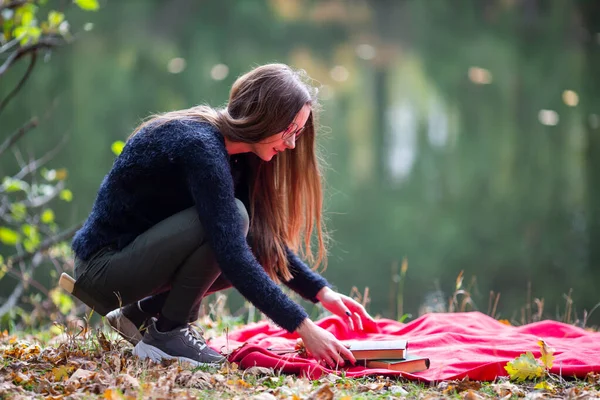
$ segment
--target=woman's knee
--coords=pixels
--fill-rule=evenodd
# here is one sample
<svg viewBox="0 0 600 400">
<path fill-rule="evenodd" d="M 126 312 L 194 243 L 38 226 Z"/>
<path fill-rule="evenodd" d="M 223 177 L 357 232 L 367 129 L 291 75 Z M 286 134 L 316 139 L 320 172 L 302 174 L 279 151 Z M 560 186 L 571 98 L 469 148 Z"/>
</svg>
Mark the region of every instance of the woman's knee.
<svg viewBox="0 0 600 400">
<path fill-rule="evenodd" d="M 242 215 L 243 225 L 243 231 L 245 236 L 247 236 L 249 231 L 250 222 L 250 218 L 247 210 L 245 206 L 242 201 L 236 198 L 236 204 L 238 207 L 241 217 Z"/>
</svg>

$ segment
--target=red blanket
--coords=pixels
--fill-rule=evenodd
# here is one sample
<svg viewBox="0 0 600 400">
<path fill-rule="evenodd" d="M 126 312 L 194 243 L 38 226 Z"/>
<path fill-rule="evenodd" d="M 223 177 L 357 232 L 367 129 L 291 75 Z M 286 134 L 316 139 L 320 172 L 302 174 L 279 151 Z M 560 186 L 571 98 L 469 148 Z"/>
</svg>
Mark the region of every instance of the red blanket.
<svg viewBox="0 0 600 400">
<path fill-rule="evenodd" d="M 409 374 L 383 369 L 367 369 L 363 367 L 344 368 L 346 377 L 358 377 L 368 375 L 398 375 L 425 382 L 460 379 L 467 376 L 473 380 L 491 381 L 498 377 L 507 375 L 504 366 L 509 361 L 530 350 L 537 359 L 541 356 L 537 342 L 539 338 L 544 339 L 548 346 L 555 349 L 555 358 L 551 372 L 565 376 L 583 377 L 589 372 L 600 372 L 600 334 L 555 321 L 543 321 L 518 327 L 505 325 L 479 312 L 427 314 L 407 324 L 385 319 L 377 320 L 378 332 L 357 333 L 352 331 L 338 317 L 329 317 L 317 322 L 318 325 L 330 331 L 340 340 L 373 339 L 385 340 L 401 338 L 408 340 L 408 354 L 430 357 L 431 365 L 429 370 L 414 374 Z M 305 359 L 295 355 L 278 355 L 266 349 L 270 347 L 283 348 L 293 348 L 298 336 L 264 322 L 249 325 L 229 333 L 228 338 L 222 336 L 212 340 L 209 345 L 219 350 L 234 350 L 228 359 L 244 368 L 255 366 L 269 367 L 285 373 L 291 373 L 315 379 L 326 373 L 337 372 L 319 365 L 313 358 Z"/>
</svg>

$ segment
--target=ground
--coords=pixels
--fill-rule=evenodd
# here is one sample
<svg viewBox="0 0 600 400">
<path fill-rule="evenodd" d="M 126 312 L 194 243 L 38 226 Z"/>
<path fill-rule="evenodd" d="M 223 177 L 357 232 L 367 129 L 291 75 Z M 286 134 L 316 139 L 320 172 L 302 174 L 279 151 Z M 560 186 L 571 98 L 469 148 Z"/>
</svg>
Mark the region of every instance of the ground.
<svg viewBox="0 0 600 400">
<path fill-rule="evenodd" d="M 446 398 L 475 399 L 504 398 L 569 398 L 573 399 L 600 398 L 600 375 L 589 375 L 586 379 L 566 381 L 558 376 L 550 376 L 545 380 L 551 384 L 551 390 L 534 389 L 536 382 L 516 384 L 504 379 L 493 382 L 458 381 L 437 383 L 429 385 L 406 380 L 375 377 L 352 379 L 331 374 L 315 381 L 282 374 L 272 370 L 258 367 L 242 370 L 235 364 L 228 364 L 220 368 L 193 368 L 185 364 L 174 363 L 158 365 L 148 361 L 142 362 L 132 355 L 132 347 L 105 329 L 80 327 L 74 330 L 56 326 L 49 331 L 24 334 L 0 333 L 0 399 L 44 398 L 49 399 L 171 399 L 175 398 L 192 399 L 316 399 L 386 399 L 403 397 L 422 399 Z"/>
</svg>

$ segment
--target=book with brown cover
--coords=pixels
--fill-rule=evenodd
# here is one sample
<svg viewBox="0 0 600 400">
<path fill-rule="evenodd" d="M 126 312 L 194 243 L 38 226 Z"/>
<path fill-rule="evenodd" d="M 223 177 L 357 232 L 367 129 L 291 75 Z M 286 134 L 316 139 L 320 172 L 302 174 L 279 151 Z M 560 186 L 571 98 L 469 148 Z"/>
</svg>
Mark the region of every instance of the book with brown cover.
<svg viewBox="0 0 600 400">
<path fill-rule="evenodd" d="M 370 340 L 364 341 L 346 341 L 345 344 L 349 345 L 349 349 L 357 360 L 391 359 L 401 359 L 405 358 L 407 354 L 406 352 L 408 344 L 406 340 L 388 340 L 384 341 Z"/>
<path fill-rule="evenodd" d="M 430 359 L 425 357 L 411 356 L 407 356 L 407 358 L 400 360 L 383 360 L 385 359 L 377 360 L 369 360 L 365 361 L 365 366 L 368 368 L 380 368 L 387 369 L 409 373 L 413 373 L 423 371 L 428 369 L 430 365 Z"/>
</svg>

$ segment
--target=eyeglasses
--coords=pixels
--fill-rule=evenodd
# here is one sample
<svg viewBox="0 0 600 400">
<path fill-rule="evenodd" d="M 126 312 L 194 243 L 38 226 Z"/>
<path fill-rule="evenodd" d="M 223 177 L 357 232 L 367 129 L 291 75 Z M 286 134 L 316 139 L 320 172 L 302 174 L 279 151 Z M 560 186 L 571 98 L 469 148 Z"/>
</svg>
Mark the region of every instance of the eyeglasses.
<svg viewBox="0 0 600 400">
<path fill-rule="evenodd" d="M 282 137 L 283 140 L 287 140 L 294 136 L 295 136 L 296 140 L 299 137 L 306 127 L 306 125 L 300 128 L 296 123 L 292 122 L 290 126 L 283 132 Z"/>
</svg>

